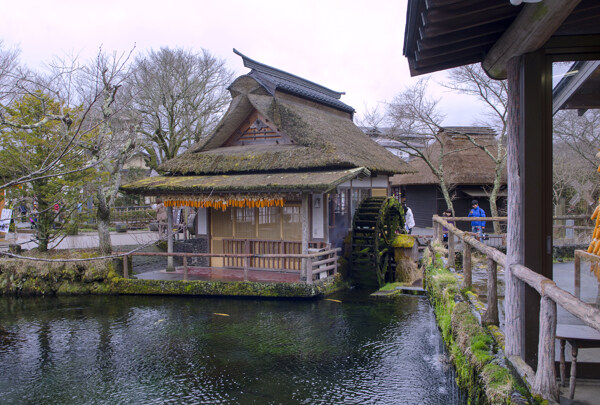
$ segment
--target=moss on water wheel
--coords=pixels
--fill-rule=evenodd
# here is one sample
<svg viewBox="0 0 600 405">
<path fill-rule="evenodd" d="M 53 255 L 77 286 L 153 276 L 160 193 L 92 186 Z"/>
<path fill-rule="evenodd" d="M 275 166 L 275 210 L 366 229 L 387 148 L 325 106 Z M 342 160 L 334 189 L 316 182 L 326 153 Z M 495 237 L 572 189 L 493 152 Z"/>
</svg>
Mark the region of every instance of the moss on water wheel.
<svg viewBox="0 0 600 405">
<path fill-rule="evenodd" d="M 351 275 L 358 286 L 368 288 L 379 288 L 393 277 L 394 255 L 392 244 L 397 231 L 404 232 L 404 213 L 402 207 L 394 197 L 372 197 L 364 200 L 357 209 L 354 215 L 351 249 Z"/>
</svg>

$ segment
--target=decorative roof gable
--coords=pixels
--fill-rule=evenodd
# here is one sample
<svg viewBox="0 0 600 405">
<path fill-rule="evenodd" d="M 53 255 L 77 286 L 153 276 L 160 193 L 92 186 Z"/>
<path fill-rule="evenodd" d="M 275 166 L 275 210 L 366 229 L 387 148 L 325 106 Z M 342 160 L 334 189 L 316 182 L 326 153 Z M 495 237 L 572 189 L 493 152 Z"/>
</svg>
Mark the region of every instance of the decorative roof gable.
<svg viewBox="0 0 600 405">
<path fill-rule="evenodd" d="M 234 146 L 257 145 L 265 145 L 294 144 L 295 142 L 285 135 L 267 118 L 255 110 L 246 118 L 223 145 L 225 147 Z"/>
</svg>

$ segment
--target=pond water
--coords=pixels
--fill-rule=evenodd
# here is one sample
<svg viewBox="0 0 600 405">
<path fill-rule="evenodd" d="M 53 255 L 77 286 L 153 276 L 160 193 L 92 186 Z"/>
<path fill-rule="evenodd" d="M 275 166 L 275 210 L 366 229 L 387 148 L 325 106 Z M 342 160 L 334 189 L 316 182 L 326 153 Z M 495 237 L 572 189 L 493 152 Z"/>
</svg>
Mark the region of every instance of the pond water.
<svg viewBox="0 0 600 405">
<path fill-rule="evenodd" d="M 453 370 L 448 362 L 430 304 L 425 298 L 407 296 L 394 303 L 373 299 L 359 292 L 349 292 L 333 297 L 341 302 L 326 300 L 267 300 L 137 296 L 34 298 L 0 298 L 0 402 L 57 404 L 114 403 L 280 404 L 452 404 L 464 402 L 454 380 Z"/>
</svg>

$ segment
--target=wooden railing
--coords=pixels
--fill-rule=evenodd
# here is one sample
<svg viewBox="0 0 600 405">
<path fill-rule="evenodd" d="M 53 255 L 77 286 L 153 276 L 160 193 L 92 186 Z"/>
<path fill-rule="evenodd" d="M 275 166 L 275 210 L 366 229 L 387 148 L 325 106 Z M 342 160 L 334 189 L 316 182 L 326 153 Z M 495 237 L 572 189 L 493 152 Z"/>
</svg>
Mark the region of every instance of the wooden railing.
<svg viewBox="0 0 600 405">
<path fill-rule="evenodd" d="M 555 367 L 555 346 L 557 315 L 557 304 L 589 326 L 600 332 L 600 310 L 582 301 L 560 287 L 556 286 L 555 282 L 519 264 L 512 264 L 509 272 L 519 281 L 535 289 L 541 295 L 540 310 L 539 341 L 537 371 L 533 371 L 522 358 L 515 356 L 508 357 L 523 377 L 527 379 L 534 394 L 539 394 L 546 398 L 558 399 L 558 390 Z M 464 283 L 466 287 L 470 287 L 472 282 L 471 271 L 471 253 L 473 248 L 487 256 L 488 270 L 488 303 L 486 311 L 482 318 L 483 323 L 498 325 L 497 277 L 496 270 L 498 265 L 506 268 L 506 255 L 495 249 L 487 246 L 448 223 L 445 219 L 453 221 L 462 220 L 473 220 L 473 218 L 443 218 L 435 215 L 433 219 L 434 233 L 434 240 L 441 241 L 442 227 L 448 229 L 448 266 L 455 266 L 455 235 L 463 242 L 463 259 Z M 506 345 L 521 346 L 523 342 L 509 342 L 509 339 L 519 339 L 507 334 L 506 339 Z M 514 321 L 507 310 L 506 317 L 506 325 Z M 493 217 L 485 220 L 495 220 Z"/>
<path fill-rule="evenodd" d="M 307 284 L 311 284 L 315 281 L 337 274 L 337 266 L 338 254 L 342 248 L 328 248 L 326 249 L 320 249 L 316 252 L 306 254 L 282 253 L 209 253 L 161 252 L 147 252 L 115 253 L 123 256 L 123 274 L 124 278 L 129 278 L 129 273 L 128 256 L 148 256 L 179 257 L 183 257 L 183 279 L 188 281 L 188 275 L 189 267 L 187 262 L 189 258 L 202 257 L 219 257 L 237 263 L 242 263 L 240 267 L 224 266 L 226 268 L 237 268 L 243 271 L 244 281 L 248 281 L 248 275 L 251 270 L 274 271 L 292 273 L 297 273 Z M 277 263 L 291 262 L 292 260 L 300 262 L 306 259 L 306 267 L 304 271 L 302 268 L 291 269 L 258 267 L 253 267 L 250 263 L 266 263 L 264 262 Z M 316 242 L 312 245 L 316 246 L 320 243 Z"/>
<path fill-rule="evenodd" d="M 301 258 L 292 257 L 286 256 L 292 254 L 298 255 L 302 253 L 302 241 L 283 241 L 247 239 L 223 239 L 223 253 L 242 254 L 265 254 L 286 255 L 275 257 L 257 257 L 252 259 L 249 264 L 251 269 L 267 269 L 300 270 L 302 265 Z M 244 267 L 244 259 L 240 257 L 229 257 L 224 259 L 224 267 L 233 268 L 240 268 Z M 327 249 L 329 244 L 322 242 L 308 242 L 308 249 Z"/>
</svg>

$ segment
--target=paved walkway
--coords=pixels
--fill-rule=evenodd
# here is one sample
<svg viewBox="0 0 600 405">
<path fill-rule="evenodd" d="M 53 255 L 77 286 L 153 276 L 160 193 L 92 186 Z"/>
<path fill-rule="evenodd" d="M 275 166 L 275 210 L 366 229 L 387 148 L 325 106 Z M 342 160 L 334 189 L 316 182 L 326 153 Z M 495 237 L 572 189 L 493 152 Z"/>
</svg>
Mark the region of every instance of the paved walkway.
<svg viewBox="0 0 600 405">
<path fill-rule="evenodd" d="M 111 242 L 113 246 L 124 246 L 141 245 L 154 242 L 159 240 L 158 232 L 144 231 L 128 231 L 124 233 L 111 232 Z M 57 249 L 79 249 L 94 248 L 98 247 L 98 236 L 97 232 L 84 232 L 74 236 L 67 236 L 63 239 L 55 243 L 51 243 L 50 248 Z M 28 250 L 38 247 L 33 234 L 20 232 L 16 235 L 10 232 L 5 239 L 0 239 L 0 249 L 7 249 L 9 244 L 19 244 L 23 249 Z"/>
</svg>

